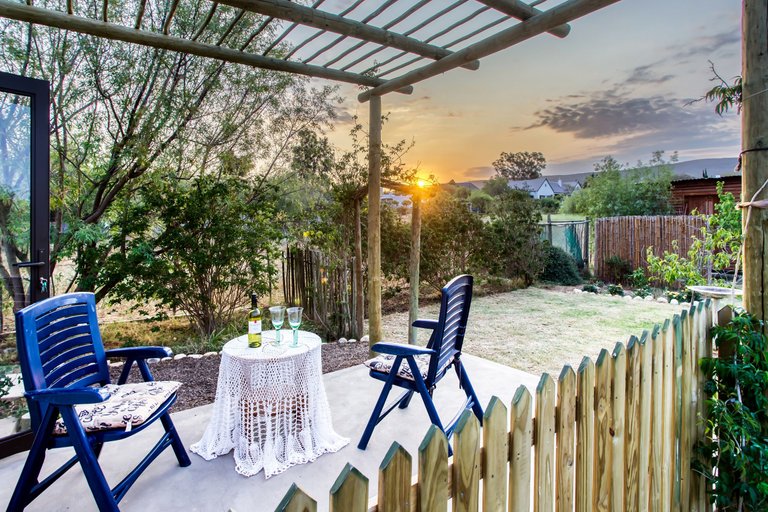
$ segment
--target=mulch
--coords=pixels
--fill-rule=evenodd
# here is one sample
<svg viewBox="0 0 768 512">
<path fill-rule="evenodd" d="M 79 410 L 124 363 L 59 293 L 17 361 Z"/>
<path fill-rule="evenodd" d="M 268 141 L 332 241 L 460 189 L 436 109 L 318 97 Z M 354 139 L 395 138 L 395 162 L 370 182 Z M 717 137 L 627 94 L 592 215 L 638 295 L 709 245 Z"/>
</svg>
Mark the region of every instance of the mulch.
<svg viewBox="0 0 768 512">
<path fill-rule="evenodd" d="M 217 355 L 198 358 L 187 357 L 182 359 L 156 362 L 149 366 L 155 380 L 171 380 L 184 383 L 177 395 L 177 401 L 174 405 L 172 411 L 179 411 L 211 403 L 214 401 L 221 357 Z M 323 343 L 321 350 L 323 373 L 328 373 L 360 364 L 368 358 L 368 344 L 363 342 L 347 343 Z M 111 367 L 110 372 L 115 383 L 123 367 Z M 136 382 L 140 380 L 138 370 L 134 367 L 129 382 Z"/>
</svg>

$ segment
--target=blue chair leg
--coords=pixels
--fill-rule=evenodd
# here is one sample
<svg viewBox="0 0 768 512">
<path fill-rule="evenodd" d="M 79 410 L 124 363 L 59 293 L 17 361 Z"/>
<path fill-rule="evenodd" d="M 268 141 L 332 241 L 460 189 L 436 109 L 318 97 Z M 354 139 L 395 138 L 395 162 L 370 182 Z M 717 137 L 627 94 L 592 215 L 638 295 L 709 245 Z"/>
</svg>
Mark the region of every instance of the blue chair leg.
<svg viewBox="0 0 768 512">
<path fill-rule="evenodd" d="M 62 407 L 61 414 L 84 473 L 100 512 L 120 512 L 116 501 L 100 467 L 98 461 L 90 443 L 77 417 L 74 407 Z"/>
<path fill-rule="evenodd" d="M 58 415 L 58 410 L 53 407 L 49 407 L 46 411 L 38 429 L 34 437 L 33 443 L 8 506 L 7 511 L 12 512 L 22 511 L 29 502 L 29 495 L 31 490 L 36 484 L 45 459 L 46 449 L 55 420 Z"/>
<path fill-rule="evenodd" d="M 412 398 L 414 394 L 414 391 L 409 391 L 401 400 L 398 406 L 401 409 L 406 409 L 409 405 Z"/>
<path fill-rule="evenodd" d="M 379 421 L 388 396 L 392 388 L 394 380 L 397 375 L 402 359 L 399 355 L 394 362 L 389 375 L 380 394 L 379 398 L 373 410 L 360 441 L 358 444 L 358 449 L 365 450 L 375 428 Z"/>
<path fill-rule="evenodd" d="M 188 467 L 191 463 L 189 457 L 183 444 L 168 413 L 162 415 L 160 419 L 166 432 L 170 438 L 171 444 L 179 464 L 182 467 Z"/>
<path fill-rule="evenodd" d="M 456 369 L 460 383 L 460 387 L 464 390 L 467 397 L 471 402 L 471 407 L 481 426 L 482 426 L 483 416 L 483 411 L 466 371 L 459 361 L 456 365 Z"/>
</svg>

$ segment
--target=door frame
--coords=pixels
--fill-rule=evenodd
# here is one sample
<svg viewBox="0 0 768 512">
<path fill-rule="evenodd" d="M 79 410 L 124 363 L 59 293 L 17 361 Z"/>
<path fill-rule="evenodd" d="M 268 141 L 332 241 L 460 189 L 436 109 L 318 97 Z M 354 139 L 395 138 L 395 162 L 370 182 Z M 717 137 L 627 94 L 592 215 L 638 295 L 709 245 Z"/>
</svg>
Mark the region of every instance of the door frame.
<svg viewBox="0 0 768 512">
<path fill-rule="evenodd" d="M 50 109 L 50 85 L 48 81 L 20 76 L 0 71 L 0 91 L 30 97 L 32 131 L 31 135 L 30 216 L 30 260 L 16 265 L 29 268 L 30 276 L 29 298 L 31 304 L 49 296 L 50 284 L 50 194 L 50 145 L 49 141 L 50 127 L 49 115 Z M 43 291 L 40 279 L 45 279 L 48 285 Z"/>
</svg>

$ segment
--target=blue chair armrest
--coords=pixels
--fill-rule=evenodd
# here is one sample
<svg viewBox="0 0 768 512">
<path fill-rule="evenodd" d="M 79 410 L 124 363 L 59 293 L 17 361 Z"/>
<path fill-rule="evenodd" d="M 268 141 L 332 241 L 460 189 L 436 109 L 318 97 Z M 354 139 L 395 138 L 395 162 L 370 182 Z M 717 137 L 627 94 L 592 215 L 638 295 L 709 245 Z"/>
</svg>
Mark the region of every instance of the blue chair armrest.
<svg viewBox="0 0 768 512">
<path fill-rule="evenodd" d="M 159 358 L 170 357 L 173 355 L 173 351 L 169 347 L 151 346 L 145 347 L 132 347 L 112 349 L 106 351 L 106 357 L 129 358 L 136 360 L 152 358 Z"/>
<path fill-rule="evenodd" d="M 73 405 L 104 402 L 111 395 L 106 391 L 102 389 L 86 387 L 80 388 L 51 388 L 26 392 L 25 394 L 27 398 L 44 404 L 61 405 Z"/>
<path fill-rule="evenodd" d="M 385 354 L 398 356 L 419 355 L 429 355 L 436 354 L 434 350 L 427 348 L 418 346 L 395 343 L 385 343 L 381 342 L 376 344 L 370 349 L 374 351 Z"/>
<path fill-rule="evenodd" d="M 433 330 L 436 329 L 439 323 L 437 320 L 423 319 L 418 319 L 413 322 L 412 327 L 431 329 Z"/>
</svg>

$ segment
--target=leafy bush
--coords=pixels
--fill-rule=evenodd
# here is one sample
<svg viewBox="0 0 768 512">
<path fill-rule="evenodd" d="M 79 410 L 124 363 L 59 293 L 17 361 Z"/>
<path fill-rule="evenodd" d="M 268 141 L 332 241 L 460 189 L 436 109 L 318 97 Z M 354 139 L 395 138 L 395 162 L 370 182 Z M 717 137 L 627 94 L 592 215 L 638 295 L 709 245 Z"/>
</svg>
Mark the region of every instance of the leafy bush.
<svg viewBox="0 0 768 512">
<path fill-rule="evenodd" d="M 655 256 L 652 246 L 647 248 L 648 275 L 654 280 L 672 289 L 680 289 L 690 285 L 699 285 L 704 284 L 705 280 L 701 273 L 697 259 L 701 245 L 694 242 L 691 247 L 688 257 L 680 256 L 677 252 L 678 245 L 677 240 L 672 240 L 673 252 L 665 251 L 662 257 Z"/>
<path fill-rule="evenodd" d="M 592 284 L 587 284 L 582 287 L 582 291 L 588 293 L 592 293 L 597 294 L 599 293 L 599 289 L 596 285 Z"/>
<path fill-rule="evenodd" d="M 701 359 L 701 367 L 707 377 L 704 390 L 709 397 L 706 402 L 708 415 L 704 441 L 698 444 L 697 451 L 701 458 L 694 462 L 694 469 L 701 472 L 714 486 L 709 500 L 721 511 L 760 511 L 768 509 L 768 341 L 763 333 L 764 323 L 753 316 L 741 310 L 727 326 L 714 328 L 715 341 L 720 357 Z"/>
<path fill-rule="evenodd" d="M 551 214 L 556 213 L 560 210 L 561 200 L 559 197 L 544 197 L 537 200 L 537 205 L 540 211 L 545 214 Z"/>
<path fill-rule="evenodd" d="M 581 279 L 578 269 L 574 260 L 570 255 L 561 249 L 546 243 L 544 246 L 544 268 L 540 277 L 544 281 L 552 282 L 567 286 L 581 284 Z"/>
<path fill-rule="evenodd" d="M 627 278 L 632 272 L 632 266 L 630 262 L 616 255 L 612 255 L 604 260 L 604 264 L 608 280 L 614 283 L 627 283 Z"/>
<path fill-rule="evenodd" d="M 607 288 L 608 293 L 613 296 L 624 296 L 624 291 L 623 287 L 619 284 L 609 284 Z"/>
<path fill-rule="evenodd" d="M 629 283 L 635 288 L 646 288 L 650 285 L 647 276 L 646 278 L 645 272 L 642 268 L 637 268 L 631 273 L 627 276 Z"/>
<path fill-rule="evenodd" d="M 701 300 L 701 296 L 698 292 L 694 293 L 691 289 L 686 289 L 684 290 L 676 291 L 670 290 L 666 291 L 665 295 L 669 301 L 673 300 L 677 300 L 681 303 L 685 302 L 690 303 L 696 301 Z"/>
<path fill-rule="evenodd" d="M 535 202 L 525 191 L 509 190 L 498 196 L 494 203 L 490 223 L 484 225 L 485 234 L 482 261 L 477 262 L 491 274 L 512 279 L 522 279 L 528 287 L 533 283 L 543 268 L 542 245 L 539 225 L 540 215 L 536 208 Z"/>
<path fill-rule="evenodd" d="M 650 296 L 653 296 L 653 291 L 649 286 L 645 286 L 645 287 L 636 288 L 634 291 L 634 295 L 643 298 Z"/>
</svg>

